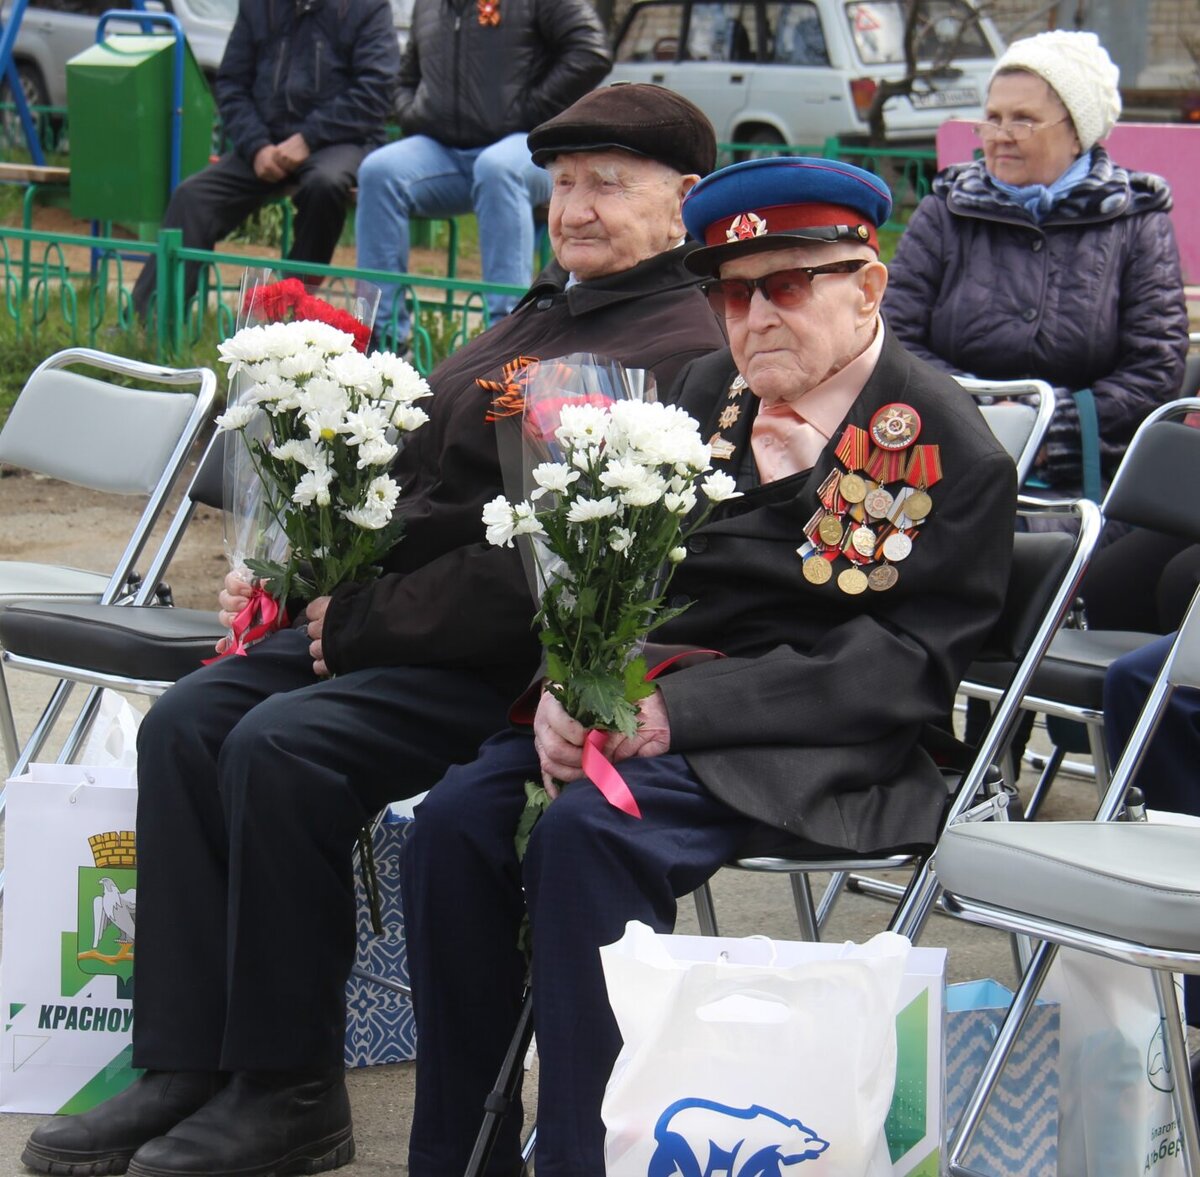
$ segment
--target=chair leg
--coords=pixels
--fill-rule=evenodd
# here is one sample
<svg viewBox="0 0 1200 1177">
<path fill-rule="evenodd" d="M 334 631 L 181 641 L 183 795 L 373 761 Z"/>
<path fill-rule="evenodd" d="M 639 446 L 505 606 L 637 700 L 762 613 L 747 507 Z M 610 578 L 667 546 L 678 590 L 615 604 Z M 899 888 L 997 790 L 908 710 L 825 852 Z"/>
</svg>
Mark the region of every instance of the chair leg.
<svg viewBox="0 0 1200 1177">
<path fill-rule="evenodd" d="M 979 1126 L 1006 1063 L 1029 1013 L 1033 1008 L 1050 966 L 1058 952 L 1058 945 L 1044 941 L 1036 951 L 1029 967 L 1022 979 L 974 1090 L 949 1141 L 947 1156 L 947 1171 L 950 1177 L 980 1177 L 965 1165 L 965 1157 L 975 1132 Z"/>
<path fill-rule="evenodd" d="M 823 929 L 832 913 L 833 909 L 845 888 L 849 877 L 849 872 L 833 872 L 818 904 L 816 910 L 816 921 L 818 929 Z"/>
<path fill-rule="evenodd" d="M 1103 733 L 1103 729 L 1101 725 L 1089 723 L 1087 727 L 1091 756 L 1095 771 L 1095 780 L 1098 797 L 1098 804 L 1104 801 L 1111 779 L 1111 767 L 1109 763 Z"/>
<path fill-rule="evenodd" d="M 0 740 L 3 744 L 6 776 L 10 775 L 20 750 L 12 707 L 4 673 L 2 660 L 0 660 Z"/>
<path fill-rule="evenodd" d="M 102 698 L 102 687 L 91 687 L 66 737 L 57 759 L 57 763 L 74 763 L 77 754 L 84 744 L 98 714 Z"/>
<path fill-rule="evenodd" d="M 1025 820 L 1034 820 L 1043 803 L 1048 792 L 1062 765 L 1065 755 L 1065 751 L 1056 745 L 1049 758 L 1044 765 L 1025 811 Z"/>
<path fill-rule="evenodd" d="M 711 890 L 710 883 L 707 881 L 694 891 L 693 896 L 701 934 L 705 936 L 715 936 L 719 935 L 714 903 Z"/>
<path fill-rule="evenodd" d="M 800 932 L 801 940 L 816 942 L 820 940 L 820 931 L 812 896 L 811 886 L 807 872 L 797 871 L 789 875 Z"/>
<path fill-rule="evenodd" d="M 24 773 L 32 761 L 39 755 L 70 695 L 74 684 L 67 680 L 61 680 L 56 686 L 52 695 L 10 771 L 10 775 L 18 776 Z M 0 813 L 4 807 L 0 796 Z"/>
<path fill-rule="evenodd" d="M 1200 1129 L 1197 1124 L 1197 1114 L 1192 1095 L 1186 1037 L 1182 1024 L 1173 975 L 1169 970 L 1151 970 L 1164 1028 L 1164 1038 L 1173 1078 L 1172 1099 L 1183 1144 L 1183 1160 L 1187 1177 L 1197 1177 L 1200 1172 Z"/>
</svg>

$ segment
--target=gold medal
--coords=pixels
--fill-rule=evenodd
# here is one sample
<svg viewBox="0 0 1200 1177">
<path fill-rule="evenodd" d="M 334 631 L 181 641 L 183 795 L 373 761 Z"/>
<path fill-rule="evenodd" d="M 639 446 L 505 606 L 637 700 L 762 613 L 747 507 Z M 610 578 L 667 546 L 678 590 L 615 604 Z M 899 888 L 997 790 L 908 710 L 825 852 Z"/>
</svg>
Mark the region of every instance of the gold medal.
<svg viewBox="0 0 1200 1177">
<path fill-rule="evenodd" d="M 855 566 L 842 571 L 837 578 L 837 583 L 840 590 L 849 595 L 858 595 L 864 592 L 868 585 L 868 576 Z"/>
<path fill-rule="evenodd" d="M 805 579 L 811 583 L 818 585 L 827 583 L 832 578 L 832 570 L 831 563 L 821 555 L 813 555 L 804 559 L 802 568 Z"/>
<path fill-rule="evenodd" d="M 876 543 L 876 537 L 873 531 L 867 526 L 860 526 L 851 533 L 851 541 L 855 550 L 864 557 L 870 557 L 874 554 Z"/>
<path fill-rule="evenodd" d="M 903 561 L 912 551 L 912 539 L 902 532 L 896 532 L 886 538 L 882 549 L 884 557 L 888 560 L 894 562 Z"/>
<path fill-rule="evenodd" d="M 862 477 L 854 473 L 847 473 L 841 478 L 838 488 L 839 494 L 849 503 L 859 503 L 863 500 L 867 492 L 866 484 Z"/>
<path fill-rule="evenodd" d="M 719 429 L 731 428 L 736 424 L 740 416 L 741 406 L 737 404 L 730 404 L 723 409 L 718 420 Z"/>
<path fill-rule="evenodd" d="M 840 543 L 844 533 L 843 525 L 840 518 L 836 514 L 828 513 L 821 520 L 818 526 L 818 534 L 824 543 L 831 546 Z"/>
<path fill-rule="evenodd" d="M 905 499 L 902 505 L 904 513 L 915 522 L 922 520 L 927 517 L 932 507 L 931 497 L 925 491 L 918 489 Z"/>
<path fill-rule="evenodd" d="M 708 442 L 712 460 L 727 460 L 731 459 L 736 449 L 735 445 L 722 437 L 720 433 L 715 433 Z"/>
<path fill-rule="evenodd" d="M 894 502 L 894 496 L 881 486 L 867 493 L 863 501 L 864 508 L 868 515 L 876 519 L 880 519 L 886 517 Z"/>
<path fill-rule="evenodd" d="M 888 590 L 898 582 L 898 572 L 894 567 L 888 564 L 881 564 L 872 569 L 867 578 L 868 587 L 873 591 L 880 592 Z"/>
</svg>

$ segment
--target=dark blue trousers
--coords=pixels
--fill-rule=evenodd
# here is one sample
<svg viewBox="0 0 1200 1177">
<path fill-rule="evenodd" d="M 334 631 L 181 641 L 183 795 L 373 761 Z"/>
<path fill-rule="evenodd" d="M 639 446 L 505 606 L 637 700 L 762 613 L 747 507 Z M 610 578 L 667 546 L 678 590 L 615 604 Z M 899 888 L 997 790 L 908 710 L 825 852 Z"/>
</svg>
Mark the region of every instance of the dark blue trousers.
<svg viewBox="0 0 1200 1177">
<path fill-rule="evenodd" d="M 384 667 L 318 680 L 313 674 L 306 636 L 290 629 L 271 636 L 243 657 L 227 657 L 184 678 L 152 706 L 139 732 L 137 965 L 135 983 L 134 1059 L 137 1066 L 173 1070 L 316 1070 L 341 1066 L 345 1028 L 344 989 L 355 951 L 353 849 L 358 829 L 388 802 L 427 790 L 452 763 L 470 760 L 482 740 L 504 722 L 508 694 L 470 673 L 419 667 Z"/>
<path fill-rule="evenodd" d="M 516 859 L 512 836 L 524 801 L 523 782 L 541 777 L 529 731 L 506 731 L 486 742 L 476 763 L 450 770 L 419 808 L 402 869 L 406 927 L 418 1033 L 417 1090 L 409 1160 L 411 1177 L 460 1177 L 518 1016 L 525 966 L 516 938 L 527 902 L 533 933 L 533 983 L 539 1067 L 537 1171 L 540 1177 L 604 1177 L 601 1096 L 621 1042 L 608 1004 L 598 948 L 621 938 L 628 920 L 639 920 L 662 932 L 672 930 L 678 898 L 694 890 L 766 829 L 709 795 L 679 754 L 625 761 L 619 766 L 643 813 L 640 821 L 614 809 L 586 779 L 568 786 L 536 826 L 522 870 Z M 510 1175 L 518 1170 L 520 1117 L 511 1112 L 488 1173 Z"/>
<path fill-rule="evenodd" d="M 1182 687 L 1173 694 L 1144 756 L 1134 783 L 1143 790 L 1149 808 L 1200 816 L 1200 775 L 1196 767 L 1200 760 L 1200 691 Z M 1172 633 L 1116 660 L 1107 671 L 1104 687 L 1104 730 L 1109 757 L 1114 764 L 1125 746 L 1176 635 Z M 1200 976 L 1185 975 L 1185 1004 L 1188 1023 L 1200 1026 Z"/>
</svg>

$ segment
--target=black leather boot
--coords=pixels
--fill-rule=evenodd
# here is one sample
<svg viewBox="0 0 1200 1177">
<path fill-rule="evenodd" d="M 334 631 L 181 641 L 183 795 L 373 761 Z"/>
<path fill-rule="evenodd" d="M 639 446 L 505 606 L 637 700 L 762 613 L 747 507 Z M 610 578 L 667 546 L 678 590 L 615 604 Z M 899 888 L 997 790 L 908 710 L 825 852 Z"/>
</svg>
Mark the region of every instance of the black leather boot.
<svg viewBox="0 0 1200 1177">
<path fill-rule="evenodd" d="M 315 1174 L 340 1167 L 352 1161 L 355 1152 L 350 1109 L 343 1068 L 317 1074 L 290 1072 L 237 1072 L 219 1095 L 163 1136 L 142 1146 L 129 1164 L 129 1177 L 219 1177 L 225 1173 L 245 1177 L 285 1177 L 289 1174 Z"/>
<path fill-rule="evenodd" d="M 20 1160 L 32 1170 L 61 1177 L 96 1177 L 125 1173 L 131 1157 L 145 1142 L 161 1136 L 199 1109 L 221 1090 L 229 1076 L 207 1072 L 147 1071 L 121 1092 L 86 1113 L 51 1119 L 31 1134 Z"/>
</svg>

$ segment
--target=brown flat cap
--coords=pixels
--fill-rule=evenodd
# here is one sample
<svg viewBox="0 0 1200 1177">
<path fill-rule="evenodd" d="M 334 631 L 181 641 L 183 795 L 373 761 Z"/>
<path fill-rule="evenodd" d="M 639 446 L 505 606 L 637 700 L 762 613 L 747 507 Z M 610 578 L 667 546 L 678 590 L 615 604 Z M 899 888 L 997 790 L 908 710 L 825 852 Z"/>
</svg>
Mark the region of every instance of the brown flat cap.
<svg viewBox="0 0 1200 1177">
<path fill-rule="evenodd" d="M 560 153 L 620 149 L 658 161 L 683 174 L 707 175 L 715 167 L 716 139 L 714 128 L 702 111 L 686 98 L 664 87 L 639 83 L 616 83 L 590 92 L 561 113 L 537 126 L 528 134 L 527 143 L 535 163 L 542 166 Z"/>
</svg>

